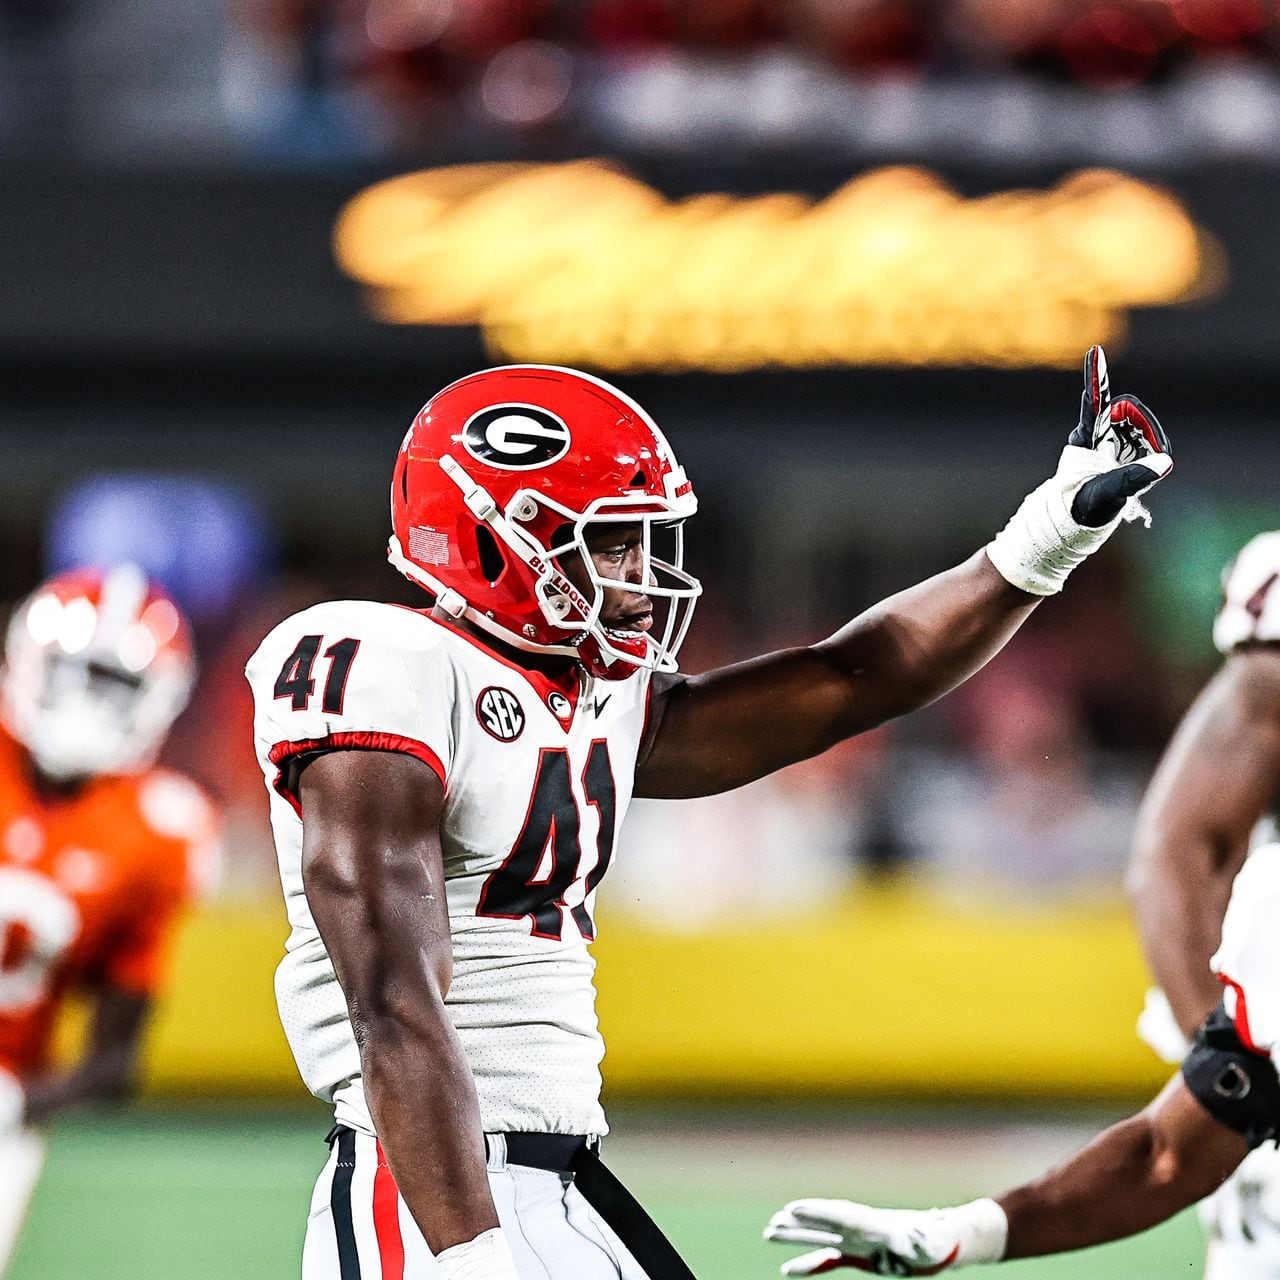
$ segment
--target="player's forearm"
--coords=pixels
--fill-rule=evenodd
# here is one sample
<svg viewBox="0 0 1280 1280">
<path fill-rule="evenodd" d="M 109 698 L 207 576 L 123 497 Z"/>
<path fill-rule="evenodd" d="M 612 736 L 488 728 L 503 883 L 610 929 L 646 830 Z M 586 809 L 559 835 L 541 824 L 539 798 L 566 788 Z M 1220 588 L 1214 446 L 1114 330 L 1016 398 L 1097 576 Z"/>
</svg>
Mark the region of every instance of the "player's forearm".
<svg viewBox="0 0 1280 1280">
<path fill-rule="evenodd" d="M 1075 1156 L 1037 1180 L 997 1198 L 1009 1220 L 1005 1258 L 1014 1259 L 1079 1249 L 1135 1235 L 1169 1218 L 1218 1188 L 1245 1154 L 1242 1143 L 1225 1129 L 1202 1141 L 1171 1141 L 1155 1115 L 1163 1100 L 1177 1093 L 1180 1107 L 1198 1108 L 1175 1080 L 1149 1109 L 1110 1128 Z M 1195 1123 L 1213 1124 L 1201 1113 Z"/>
<path fill-rule="evenodd" d="M 455 1032 L 442 1005 L 408 1022 L 390 1016 L 365 1021 L 362 1061 L 366 1091 L 380 1140 L 403 1198 L 435 1254 L 499 1225 L 486 1174 L 486 1158 L 475 1086 Z"/>
<path fill-rule="evenodd" d="M 851 693 L 845 717 L 839 727 L 841 737 L 849 736 L 929 704 L 968 678 L 999 652 L 1041 599 L 1013 586 L 997 571 L 983 550 L 958 566 L 885 600 L 816 647 L 816 651 L 838 666 L 851 681 Z"/>
</svg>

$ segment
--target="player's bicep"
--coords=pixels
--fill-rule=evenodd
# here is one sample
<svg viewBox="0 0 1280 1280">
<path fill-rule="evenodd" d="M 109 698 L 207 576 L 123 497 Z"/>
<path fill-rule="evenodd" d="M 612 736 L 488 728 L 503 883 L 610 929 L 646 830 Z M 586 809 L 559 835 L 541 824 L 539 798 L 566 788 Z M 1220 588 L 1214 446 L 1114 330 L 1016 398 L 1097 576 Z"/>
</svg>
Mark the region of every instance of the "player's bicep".
<svg viewBox="0 0 1280 1280">
<path fill-rule="evenodd" d="M 334 750 L 307 761 L 297 781 L 304 815 L 302 865 L 305 895 L 349 1003 L 360 1008 L 362 1020 L 388 1012 L 411 1016 L 416 1002 L 442 997 L 450 977 L 450 940 L 440 830 L 444 801 L 443 785 L 434 771 L 420 760 L 399 752 Z"/>
<path fill-rule="evenodd" d="M 650 697 L 650 718 L 637 766 L 636 795 L 649 797 L 686 798 L 730 790 L 824 750 L 850 733 L 857 702 L 854 676 L 817 647 L 786 650 L 696 676 L 656 677 Z"/>
</svg>

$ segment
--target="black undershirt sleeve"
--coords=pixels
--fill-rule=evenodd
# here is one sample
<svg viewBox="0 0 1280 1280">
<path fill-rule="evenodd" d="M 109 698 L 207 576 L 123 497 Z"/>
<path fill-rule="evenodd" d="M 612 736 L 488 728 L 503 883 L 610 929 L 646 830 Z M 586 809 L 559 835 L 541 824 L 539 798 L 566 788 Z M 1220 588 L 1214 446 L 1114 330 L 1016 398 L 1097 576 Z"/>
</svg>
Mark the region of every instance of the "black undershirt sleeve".
<svg viewBox="0 0 1280 1280">
<path fill-rule="evenodd" d="M 1219 1004 L 1197 1031 L 1193 1045 L 1181 1067 L 1182 1077 L 1188 1089 L 1215 1119 L 1242 1136 L 1251 1149 L 1280 1135 L 1280 1079 L 1270 1057 L 1252 1051 L 1245 1046 L 1223 1005 Z"/>
</svg>

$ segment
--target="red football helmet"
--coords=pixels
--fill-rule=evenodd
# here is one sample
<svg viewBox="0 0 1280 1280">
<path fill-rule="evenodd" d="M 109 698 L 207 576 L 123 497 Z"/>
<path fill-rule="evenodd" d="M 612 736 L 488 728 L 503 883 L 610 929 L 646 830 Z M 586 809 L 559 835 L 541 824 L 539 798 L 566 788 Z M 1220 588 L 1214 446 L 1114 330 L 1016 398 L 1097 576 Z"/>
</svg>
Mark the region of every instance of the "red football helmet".
<svg viewBox="0 0 1280 1280">
<path fill-rule="evenodd" d="M 481 371 L 448 385 L 422 408 L 402 442 L 393 477 L 390 563 L 434 595 L 439 608 L 522 650 L 576 657 L 592 676 L 621 680 L 642 667 L 672 671 L 702 585 L 683 570 L 683 520 L 697 511 L 693 488 L 659 428 L 640 406 L 602 380 L 576 371 L 550 366 L 508 366 Z M 642 529 L 643 571 L 640 583 L 631 584 L 600 576 L 588 552 L 583 531 L 603 523 L 639 523 Z M 667 603 L 665 623 L 651 634 L 606 627 L 599 621 L 605 588 L 631 591 Z M 593 592 L 585 598 L 556 561 L 580 554 Z M 654 538 L 666 529 L 672 544 L 668 559 L 654 555 Z"/>
<path fill-rule="evenodd" d="M 171 725 L 188 701 L 196 673 L 189 628 L 173 601 L 132 564 L 108 570 L 87 569 L 64 572 L 47 581 L 17 607 L 8 627 L 0 692 L 0 715 L 10 733 L 23 744 L 44 774 L 59 780 L 142 771 L 153 761 Z"/>
</svg>

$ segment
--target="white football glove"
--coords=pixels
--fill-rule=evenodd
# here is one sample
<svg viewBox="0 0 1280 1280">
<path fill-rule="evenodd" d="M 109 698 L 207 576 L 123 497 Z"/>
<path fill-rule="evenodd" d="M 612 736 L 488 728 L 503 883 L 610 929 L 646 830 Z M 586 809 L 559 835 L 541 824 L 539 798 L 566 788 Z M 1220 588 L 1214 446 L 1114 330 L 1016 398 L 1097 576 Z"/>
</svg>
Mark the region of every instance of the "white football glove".
<svg viewBox="0 0 1280 1280">
<path fill-rule="evenodd" d="M 0 1069 L 0 1139 L 22 1127 L 26 1102 L 25 1091 L 17 1078 L 7 1071 Z"/>
<path fill-rule="evenodd" d="M 1173 468 L 1169 441 L 1154 414 L 1133 396 L 1121 396 L 1111 401 L 1105 356 L 1100 346 L 1093 346 L 1084 357 L 1085 386 L 1079 422 L 1062 453 L 1056 474 L 1029 495 L 1015 514 L 985 550 L 998 571 L 1014 585 L 1037 596 L 1060 592 L 1070 571 L 1101 546 L 1122 521 L 1142 520 L 1149 525 L 1150 517 L 1138 498 Z"/>
<path fill-rule="evenodd" d="M 520 1280 L 502 1228 L 491 1228 L 471 1240 L 444 1250 L 435 1259 L 445 1280 Z"/>
<path fill-rule="evenodd" d="M 931 1276 L 956 1267 L 1000 1261 L 1004 1252 L 1008 1226 L 1004 1210 L 993 1200 L 985 1199 L 948 1209 L 889 1210 L 843 1200 L 810 1199 L 792 1202 L 772 1218 L 764 1232 L 766 1239 L 790 1245 L 817 1246 L 816 1250 L 785 1262 L 780 1271 L 787 1276 L 810 1276 L 850 1267 L 882 1276 Z"/>
</svg>

